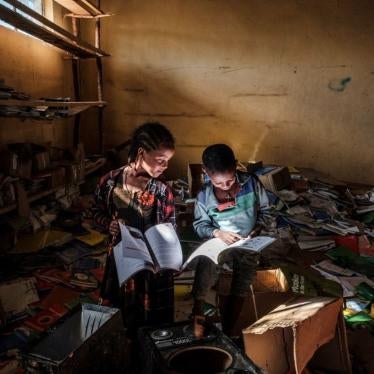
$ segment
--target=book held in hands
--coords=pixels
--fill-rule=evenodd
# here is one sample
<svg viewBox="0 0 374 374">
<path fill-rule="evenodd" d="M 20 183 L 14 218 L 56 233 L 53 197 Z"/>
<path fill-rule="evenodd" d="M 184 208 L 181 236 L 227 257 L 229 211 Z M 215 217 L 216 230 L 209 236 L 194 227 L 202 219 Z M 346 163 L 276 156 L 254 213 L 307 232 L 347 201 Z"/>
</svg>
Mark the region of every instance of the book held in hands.
<svg viewBox="0 0 374 374">
<path fill-rule="evenodd" d="M 120 286 L 127 280 L 135 274 L 143 270 L 148 270 L 156 273 L 162 270 L 173 270 L 178 271 L 181 269 L 183 258 L 181 246 L 177 235 L 171 223 L 166 223 L 153 226 L 146 230 L 144 234 L 138 229 L 120 223 L 121 236 L 122 240 L 113 248 L 113 252 Z"/>
<path fill-rule="evenodd" d="M 259 236 L 251 238 L 245 238 L 241 239 L 234 243 L 230 245 L 226 244 L 222 240 L 218 238 L 214 238 L 209 240 L 205 242 L 194 251 L 189 257 L 184 264 L 183 267 L 187 266 L 191 262 L 198 256 L 205 256 L 212 260 L 216 264 L 220 263 L 221 256 L 224 254 L 226 255 L 229 250 L 246 250 L 256 252 L 261 252 L 265 248 L 275 241 L 275 239 L 271 237 L 263 236 Z"/>
<path fill-rule="evenodd" d="M 146 230 L 144 234 L 138 229 L 120 223 L 121 236 L 122 240 L 113 249 L 113 251 L 120 287 L 130 278 L 137 273 L 144 270 L 148 270 L 154 273 L 164 270 L 173 270 L 177 272 L 181 271 L 198 256 L 206 256 L 218 265 L 222 253 L 227 251 L 236 249 L 254 251 L 259 252 L 276 240 L 270 237 L 259 236 L 254 238 L 248 238 L 242 239 L 230 245 L 225 244 L 223 241 L 217 238 L 211 239 L 205 242 L 194 251 L 184 263 L 182 249 L 178 236 L 171 223 L 165 223 L 156 225 Z"/>
</svg>

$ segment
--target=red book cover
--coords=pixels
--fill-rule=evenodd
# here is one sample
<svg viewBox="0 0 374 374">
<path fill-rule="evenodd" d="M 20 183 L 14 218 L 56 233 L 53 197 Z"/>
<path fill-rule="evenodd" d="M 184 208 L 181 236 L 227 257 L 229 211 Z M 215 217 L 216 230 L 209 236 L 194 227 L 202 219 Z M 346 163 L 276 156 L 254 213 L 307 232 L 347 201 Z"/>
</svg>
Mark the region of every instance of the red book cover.
<svg viewBox="0 0 374 374">
<path fill-rule="evenodd" d="M 46 330 L 51 326 L 55 324 L 60 317 L 57 313 L 51 310 L 46 310 L 38 313 L 32 317 L 25 321 L 25 325 L 36 331 L 42 332 Z"/>
</svg>

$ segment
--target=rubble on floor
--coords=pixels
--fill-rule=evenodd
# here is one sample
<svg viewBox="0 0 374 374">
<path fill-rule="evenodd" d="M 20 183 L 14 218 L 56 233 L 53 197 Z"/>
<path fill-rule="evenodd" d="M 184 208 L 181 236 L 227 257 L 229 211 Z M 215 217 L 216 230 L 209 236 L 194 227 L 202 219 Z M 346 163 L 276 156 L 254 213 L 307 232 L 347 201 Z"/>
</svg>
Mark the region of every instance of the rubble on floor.
<svg viewBox="0 0 374 374">
<path fill-rule="evenodd" d="M 277 252 L 276 248 L 264 255 L 261 266 L 269 268 L 287 264 L 289 270 L 292 291 L 306 295 L 321 294 L 344 297 L 345 302 L 344 315 L 351 337 L 363 329 L 369 333 L 374 333 L 374 281 L 374 191 L 373 187 L 339 182 L 313 170 L 288 168 L 288 177 L 282 167 L 279 178 L 278 168 L 265 166 L 255 171 L 261 180 L 266 178 L 274 196 L 278 198 L 269 212 L 260 219 L 266 228 L 264 233 L 284 238 L 289 245 L 288 252 Z M 16 245 L 1 245 L 0 312 L 1 329 L 0 344 L 0 373 L 21 371 L 21 352 L 51 332 L 80 303 L 97 303 L 106 255 L 106 244 L 104 235 L 82 221 L 82 211 L 93 202 L 88 198 L 82 197 L 77 209 L 64 208 L 53 199 L 39 206 L 32 206 L 29 219 L 12 217 L 6 222 L 7 229 L 0 232 L 1 237 L 13 235 L 9 242 Z M 199 242 L 193 234 L 190 225 L 193 215 L 193 197 L 189 196 L 189 182 L 183 179 L 171 182 L 176 194 L 177 208 L 177 219 L 184 255 L 188 256 Z M 187 297 L 194 275 L 190 272 L 176 280 L 176 294 L 181 306 L 177 311 L 179 320 L 186 318 L 192 301 Z M 365 360 L 365 366 L 370 366 L 367 357 L 360 359 L 357 348 L 351 349 L 355 365 L 359 365 Z M 29 236 L 19 237 L 15 242 L 15 233 L 28 226 Z M 83 216 L 88 223 L 90 216 Z M 301 271 L 294 271 L 295 266 Z"/>
</svg>

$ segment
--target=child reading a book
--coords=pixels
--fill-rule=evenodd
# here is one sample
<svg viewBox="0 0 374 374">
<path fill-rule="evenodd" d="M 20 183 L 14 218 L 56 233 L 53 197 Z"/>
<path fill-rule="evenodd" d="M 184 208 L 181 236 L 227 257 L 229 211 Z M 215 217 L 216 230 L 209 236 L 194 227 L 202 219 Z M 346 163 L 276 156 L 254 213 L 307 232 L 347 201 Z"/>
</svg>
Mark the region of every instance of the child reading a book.
<svg viewBox="0 0 374 374">
<path fill-rule="evenodd" d="M 206 239 L 215 237 L 220 239 L 227 244 L 231 244 L 243 238 L 254 235 L 259 213 L 269 210 L 269 198 L 264 188 L 255 176 L 236 170 L 236 160 L 232 149 L 224 144 L 214 144 L 205 149 L 202 156 L 203 168 L 209 179 L 197 196 L 197 200 L 195 204 L 195 218 L 193 224 L 195 230 L 199 237 Z M 231 335 L 233 326 L 241 311 L 245 295 L 249 289 L 256 271 L 258 260 L 258 252 L 236 250 L 231 252 L 230 262 L 233 272 L 231 290 L 223 309 L 222 322 L 223 330 L 227 335 Z M 193 316 L 202 316 L 202 308 L 208 292 L 217 280 L 218 266 L 206 257 L 201 256 L 196 266 L 195 277 L 192 294 L 194 298 Z"/>
<path fill-rule="evenodd" d="M 167 169 L 169 160 L 173 157 L 175 145 L 174 138 L 166 127 L 158 123 L 146 123 L 135 130 L 133 134 L 128 157 L 128 164 L 116 170 L 111 171 L 100 179 L 96 192 L 96 206 L 94 212 L 94 222 L 100 227 L 108 231 L 110 235 L 112 248 L 121 240 L 119 221 L 123 224 L 139 229 L 143 233 L 153 225 L 169 222 L 175 226 L 175 216 L 174 199 L 170 187 L 159 179 L 163 172 Z M 171 271 L 165 271 L 154 274 L 147 271 L 139 272 L 127 281 L 124 286 L 120 288 L 113 254 L 111 250 L 108 255 L 101 293 L 102 297 L 110 300 L 114 306 L 121 308 L 126 326 L 133 329 L 146 323 L 172 322 L 174 313 L 173 275 Z"/>
</svg>

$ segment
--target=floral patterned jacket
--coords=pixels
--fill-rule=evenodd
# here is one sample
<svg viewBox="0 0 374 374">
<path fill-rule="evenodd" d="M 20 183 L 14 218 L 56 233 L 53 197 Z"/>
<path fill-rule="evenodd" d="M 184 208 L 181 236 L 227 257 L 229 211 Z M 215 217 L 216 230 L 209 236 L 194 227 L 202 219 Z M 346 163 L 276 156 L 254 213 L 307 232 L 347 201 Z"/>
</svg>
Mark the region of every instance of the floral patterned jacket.
<svg viewBox="0 0 374 374">
<path fill-rule="evenodd" d="M 120 168 L 109 172 L 100 179 L 95 192 L 95 198 L 96 204 L 92 211 L 94 224 L 104 231 L 108 231 L 110 223 L 116 215 L 116 208 L 113 202 L 113 192 L 118 180 L 122 175 L 123 171 L 126 166 Z M 166 184 L 158 179 L 152 178 L 149 182 L 145 191 L 141 194 L 140 198 L 141 204 L 148 206 L 156 204 L 156 221 L 154 224 L 169 222 L 175 226 L 175 210 L 173 193 L 170 187 Z"/>
</svg>

